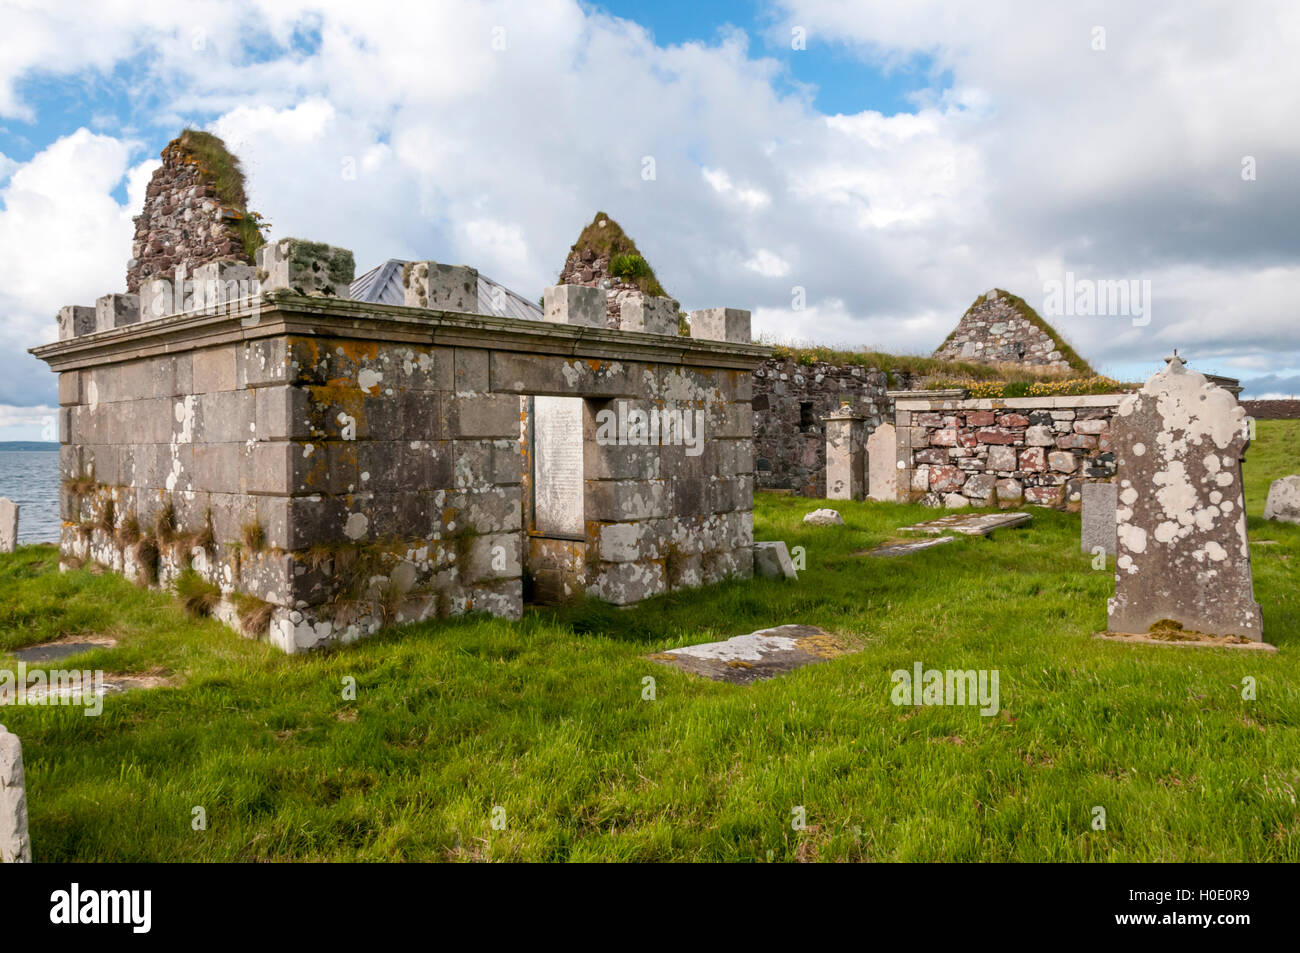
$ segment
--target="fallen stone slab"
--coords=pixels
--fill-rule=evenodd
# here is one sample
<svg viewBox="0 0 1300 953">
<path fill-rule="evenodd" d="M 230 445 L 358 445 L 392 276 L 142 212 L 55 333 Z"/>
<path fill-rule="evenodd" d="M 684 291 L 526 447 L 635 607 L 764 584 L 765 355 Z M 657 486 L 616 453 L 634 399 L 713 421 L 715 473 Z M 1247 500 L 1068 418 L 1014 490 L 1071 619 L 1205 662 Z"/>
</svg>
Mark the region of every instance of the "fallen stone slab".
<svg viewBox="0 0 1300 953">
<path fill-rule="evenodd" d="M 811 512 L 805 515 L 803 522 L 810 525 L 825 526 L 835 525 L 840 526 L 845 525 L 842 517 L 838 511 L 828 508 L 822 508 Z"/>
<path fill-rule="evenodd" d="M 130 691 L 152 689 L 170 685 L 169 679 L 159 676 L 106 673 L 102 678 L 91 683 L 89 692 L 91 698 L 120 694 Z M 86 687 L 81 683 L 69 684 L 47 682 L 43 685 L 26 688 L 24 704 L 33 705 L 43 704 L 46 698 L 59 699 L 69 704 L 86 704 Z"/>
<path fill-rule="evenodd" d="M 920 532 L 934 534 L 953 532 L 965 535 L 977 535 L 986 536 L 994 530 L 1022 525 L 1031 521 L 1031 514 L 1020 512 L 972 514 L 955 514 L 909 526 L 900 528 L 900 532 Z"/>
<path fill-rule="evenodd" d="M 859 556 L 888 557 L 902 555 L 930 548 L 954 541 L 955 536 L 940 536 L 936 538 L 887 543 L 870 550 L 866 550 L 853 553 L 852 555 Z"/>
<path fill-rule="evenodd" d="M 1300 475 L 1292 475 L 1273 481 L 1270 486 L 1263 515 L 1265 519 L 1300 524 Z"/>
<path fill-rule="evenodd" d="M 32 859 L 29 834 L 24 771 L 20 740 L 0 725 L 0 863 L 30 863 Z"/>
<path fill-rule="evenodd" d="M 766 578 L 785 578 L 797 580 L 797 573 L 795 569 L 785 541 L 760 541 L 754 543 L 753 555 L 754 561 L 754 575 Z"/>
<path fill-rule="evenodd" d="M 743 685 L 759 680 L 766 680 L 802 667 L 854 652 L 856 648 L 817 627 L 797 624 L 788 624 L 735 637 L 719 642 L 706 643 L 653 654 L 649 658 L 713 680 Z"/>
<path fill-rule="evenodd" d="M 11 651 L 10 653 L 16 660 L 32 664 L 56 661 L 98 649 L 114 647 L 117 643 L 113 638 L 92 635 L 71 637 Z"/>
</svg>

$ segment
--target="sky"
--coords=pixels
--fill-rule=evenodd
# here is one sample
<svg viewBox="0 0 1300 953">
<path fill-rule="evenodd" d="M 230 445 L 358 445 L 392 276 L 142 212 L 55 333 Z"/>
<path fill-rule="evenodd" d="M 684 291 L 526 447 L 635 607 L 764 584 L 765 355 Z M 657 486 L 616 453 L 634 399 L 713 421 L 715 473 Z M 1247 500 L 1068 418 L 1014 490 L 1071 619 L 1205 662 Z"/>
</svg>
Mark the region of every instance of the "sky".
<svg viewBox="0 0 1300 953">
<path fill-rule="evenodd" d="M 533 300 L 556 279 L 570 243 L 599 209 L 624 226 L 683 308 L 747 307 L 763 339 L 929 354 L 976 298 L 998 286 L 1034 305 L 1097 370 L 1129 381 L 1147 378 L 1174 347 L 1197 369 L 1241 378 L 1248 396 L 1300 396 L 1300 5 L 1289 1 L 1098 3 L 769 0 L 753 3 L 508 0 L 360 3 L 0 0 L 0 440 L 47 437 L 54 418 L 55 376 L 26 349 L 56 339 L 56 310 L 124 290 L 133 226 L 161 148 L 187 125 L 215 131 L 243 160 L 251 206 L 272 222 L 272 235 L 303 237 L 353 249 L 360 271 L 391 257 L 469 264 Z M 1128 308 L 1072 296 L 1119 283 L 1134 293 Z"/>
</svg>

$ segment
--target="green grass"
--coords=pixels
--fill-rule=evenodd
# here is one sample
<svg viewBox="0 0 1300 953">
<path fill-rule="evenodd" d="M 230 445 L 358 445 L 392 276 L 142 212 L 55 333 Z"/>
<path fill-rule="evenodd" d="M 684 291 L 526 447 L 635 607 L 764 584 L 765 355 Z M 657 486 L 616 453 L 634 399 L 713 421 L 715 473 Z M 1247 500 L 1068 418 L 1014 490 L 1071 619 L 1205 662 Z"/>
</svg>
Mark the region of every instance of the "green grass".
<svg viewBox="0 0 1300 953">
<path fill-rule="evenodd" d="M 186 127 L 178 139 L 181 148 L 198 161 L 209 176 L 222 204 L 241 215 L 235 222 L 235 229 L 239 235 L 246 256 L 251 261 L 257 249 L 265 243 L 264 229 L 269 227 L 258 213 L 248 211 L 244 177 L 239 159 L 231 153 L 222 139 L 208 132 Z"/>
<path fill-rule="evenodd" d="M 1089 638 L 1104 626 L 1112 573 L 1094 570 L 1079 549 L 1078 515 L 1035 509 L 1031 525 L 884 561 L 851 556 L 934 512 L 915 505 L 838 503 L 846 528 L 805 528 L 800 517 L 823 501 L 760 495 L 755 535 L 806 548 L 808 567 L 798 582 L 730 583 L 621 610 L 598 604 L 529 613 L 521 623 L 469 618 L 396 629 L 334 652 L 292 657 L 183 612 L 177 600 L 89 570 L 58 573 L 52 547 L 27 547 L 0 560 L 0 651 L 78 632 L 110 634 L 121 642 L 61 665 L 171 675 L 175 686 L 109 698 L 100 718 L 69 708 L 7 708 L 2 720 L 24 740 L 34 850 L 38 860 L 915 860 L 1300 861 L 1300 597 L 1300 527 L 1260 521 L 1268 480 L 1299 469 L 1300 423 L 1262 420 L 1246 471 L 1250 532 L 1276 545 L 1253 546 L 1255 590 L 1276 655 L 1216 649 L 1116 645 Z M 749 687 L 714 684 L 647 661 L 650 652 L 789 622 L 811 623 L 858 638 L 864 651 Z M 1002 714 L 982 718 L 974 708 L 894 707 L 889 673 L 917 661 L 929 668 L 999 669 Z M 1107 830 L 1091 830 L 1093 806 L 1106 809 Z M 190 829 L 195 806 L 206 809 L 207 831 Z M 657 679 L 657 700 L 641 700 L 646 675 Z M 796 805 L 807 809 L 808 829 L 790 827 Z M 1240 697 L 1247 675 L 1258 682 L 1257 701 Z M 497 805 L 505 810 L 504 830 L 490 823 Z M 356 679 L 356 700 L 342 697 L 347 679 Z"/>
</svg>

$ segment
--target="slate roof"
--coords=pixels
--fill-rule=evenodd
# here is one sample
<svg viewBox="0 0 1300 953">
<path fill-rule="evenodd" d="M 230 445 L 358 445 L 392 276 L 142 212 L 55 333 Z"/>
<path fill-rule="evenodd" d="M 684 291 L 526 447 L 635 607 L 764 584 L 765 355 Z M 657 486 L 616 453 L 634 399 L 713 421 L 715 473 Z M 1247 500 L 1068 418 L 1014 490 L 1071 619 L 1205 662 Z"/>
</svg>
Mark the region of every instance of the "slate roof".
<svg viewBox="0 0 1300 953">
<path fill-rule="evenodd" d="M 402 282 L 402 270 L 407 261 L 390 259 L 358 276 L 350 286 L 352 300 L 383 304 L 402 305 L 406 302 Z M 543 317 L 542 309 L 536 304 L 480 273 L 478 279 L 478 313 L 519 319 L 541 321 Z"/>
</svg>

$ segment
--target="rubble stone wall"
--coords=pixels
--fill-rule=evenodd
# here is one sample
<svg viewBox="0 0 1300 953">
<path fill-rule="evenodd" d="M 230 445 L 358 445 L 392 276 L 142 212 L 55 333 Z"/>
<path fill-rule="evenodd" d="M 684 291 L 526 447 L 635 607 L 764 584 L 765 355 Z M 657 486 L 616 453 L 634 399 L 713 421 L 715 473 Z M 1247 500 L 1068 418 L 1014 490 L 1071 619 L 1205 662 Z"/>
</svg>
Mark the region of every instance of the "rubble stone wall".
<svg viewBox="0 0 1300 953">
<path fill-rule="evenodd" d="M 754 372 L 754 397 L 755 473 L 758 489 L 788 489 L 801 496 L 820 498 L 826 497 L 826 441 L 824 415 L 837 411 L 846 400 L 855 412 L 865 417 L 864 432 L 867 436 L 882 422 L 893 419 L 893 401 L 886 392 L 892 387 L 905 388 L 912 382 L 909 376 L 889 375 L 876 369 L 853 365 L 835 365 L 822 362 L 806 365 L 788 359 L 774 358 L 763 362 Z"/>
<path fill-rule="evenodd" d="M 1006 295 L 994 290 L 983 297 L 964 314 L 952 335 L 934 354 L 935 358 L 993 364 L 1004 364 L 1065 373 L 1071 370 L 1069 362 L 1050 335 L 1015 308 Z"/>
<path fill-rule="evenodd" d="M 180 265 L 190 274 L 197 266 L 220 260 L 250 262 L 234 224 L 243 216 L 242 211 L 224 206 L 219 199 L 210 173 L 175 139 L 162 152 L 163 165 L 155 171 L 148 185 L 142 213 L 135 217 L 135 235 L 127 268 L 127 291 L 137 293 L 142 282 L 151 278 L 171 278 Z"/>
<path fill-rule="evenodd" d="M 1019 505 L 1024 502 L 1061 507 L 1080 500 L 1082 482 L 1111 480 L 1115 472 L 1115 456 L 1111 439 L 1111 421 L 1123 394 L 995 399 L 918 398 L 894 397 L 900 497 L 951 506 Z"/>
</svg>

